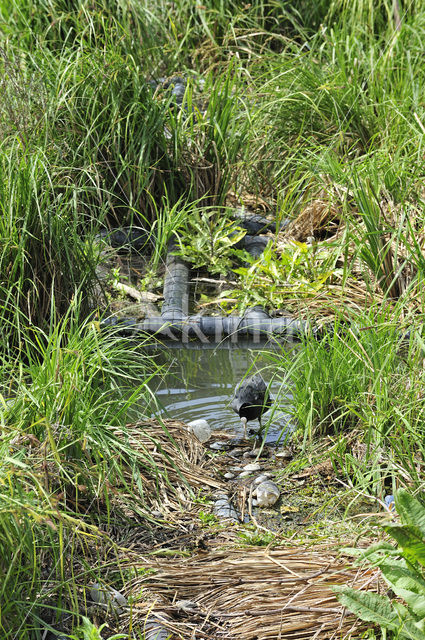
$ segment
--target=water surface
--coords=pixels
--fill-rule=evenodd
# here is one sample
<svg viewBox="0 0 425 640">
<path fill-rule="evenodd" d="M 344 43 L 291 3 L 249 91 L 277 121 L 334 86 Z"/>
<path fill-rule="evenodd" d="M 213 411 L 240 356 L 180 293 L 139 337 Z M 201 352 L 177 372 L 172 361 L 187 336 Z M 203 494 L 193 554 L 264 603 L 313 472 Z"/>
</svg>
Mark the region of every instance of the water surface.
<svg viewBox="0 0 425 640">
<path fill-rule="evenodd" d="M 274 406 L 263 415 L 262 422 L 267 430 L 267 442 L 274 442 L 288 429 L 290 392 L 273 379 L 273 372 L 263 350 L 270 350 L 270 345 L 251 345 L 241 348 L 240 344 L 233 345 L 229 342 L 218 347 L 207 345 L 196 345 L 172 347 L 158 352 L 157 361 L 168 368 L 165 377 L 153 381 L 152 388 L 160 404 L 162 415 L 187 422 L 200 418 L 207 419 L 213 430 L 222 430 L 231 434 L 242 435 L 243 429 L 239 418 L 233 411 L 230 406 L 236 384 L 245 376 L 260 371 L 268 384 L 271 380 L 271 393 L 275 401 Z M 259 423 L 255 421 L 248 424 L 256 429 Z"/>
</svg>

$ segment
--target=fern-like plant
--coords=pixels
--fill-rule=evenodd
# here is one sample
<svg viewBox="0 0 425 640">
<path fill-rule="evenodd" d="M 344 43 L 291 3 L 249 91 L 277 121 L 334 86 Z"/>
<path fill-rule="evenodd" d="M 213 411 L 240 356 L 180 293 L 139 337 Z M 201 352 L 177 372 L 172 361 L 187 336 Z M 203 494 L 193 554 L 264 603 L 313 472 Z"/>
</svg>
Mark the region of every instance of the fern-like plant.
<svg viewBox="0 0 425 640">
<path fill-rule="evenodd" d="M 401 523 L 384 525 L 384 530 L 396 541 L 397 547 L 385 541 L 372 546 L 366 550 L 350 549 L 351 554 L 357 556 L 380 568 L 383 577 L 398 599 L 391 599 L 386 596 L 342 586 L 335 586 L 334 589 L 340 602 L 361 619 L 379 625 L 381 629 L 390 631 L 399 639 L 424 640 L 425 634 L 425 507 L 405 490 L 400 489 L 395 496 L 396 509 L 400 517 Z"/>
</svg>

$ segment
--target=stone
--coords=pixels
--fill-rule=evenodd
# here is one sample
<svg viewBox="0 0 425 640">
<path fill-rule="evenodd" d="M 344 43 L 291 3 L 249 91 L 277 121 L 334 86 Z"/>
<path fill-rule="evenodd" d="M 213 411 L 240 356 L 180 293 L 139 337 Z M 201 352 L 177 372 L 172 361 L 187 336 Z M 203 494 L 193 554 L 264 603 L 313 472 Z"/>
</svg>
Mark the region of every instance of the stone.
<svg viewBox="0 0 425 640">
<path fill-rule="evenodd" d="M 249 471 L 242 471 L 239 475 L 238 477 L 240 478 L 244 478 L 250 476 L 251 474 L 251 472 Z"/>
<path fill-rule="evenodd" d="M 199 419 L 191 421 L 187 425 L 188 431 L 194 435 L 201 443 L 205 443 L 211 438 L 212 430 L 207 420 L 203 419 Z"/>
<path fill-rule="evenodd" d="M 258 463 L 249 463 L 243 467 L 244 471 L 252 472 L 259 471 L 262 469 L 261 465 Z"/>
<path fill-rule="evenodd" d="M 255 458 L 257 454 L 255 453 L 251 450 L 247 451 L 246 450 L 243 454 L 243 458 Z"/>
<path fill-rule="evenodd" d="M 257 504 L 260 507 L 265 507 L 272 506 L 276 503 L 280 496 L 280 491 L 276 484 L 268 480 L 259 484 L 253 493 L 256 498 Z"/>
<path fill-rule="evenodd" d="M 105 587 L 95 582 L 90 589 L 90 596 L 92 601 L 116 615 L 122 614 L 127 606 L 127 599 L 118 591 L 110 587 Z"/>
<path fill-rule="evenodd" d="M 227 453 L 231 456 L 237 457 L 242 456 L 243 452 L 243 449 L 237 448 L 233 448 L 235 449 L 232 449 Z"/>
<path fill-rule="evenodd" d="M 215 501 L 214 506 L 214 508 L 220 509 L 221 508 L 224 506 L 225 507 L 230 504 L 227 496 L 221 496 Z"/>
<path fill-rule="evenodd" d="M 267 480 L 268 478 L 269 477 L 265 474 L 263 474 L 254 479 L 253 483 L 256 485 L 257 485 Z"/>
<path fill-rule="evenodd" d="M 213 498 L 214 496 L 216 500 L 221 499 L 229 500 L 227 492 L 224 490 L 217 490 L 217 491 L 213 493 Z"/>
<path fill-rule="evenodd" d="M 276 453 L 276 458 L 285 459 L 291 459 L 293 456 L 289 449 L 282 449 Z"/>
<path fill-rule="evenodd" d="M 209 446 L 210 449 L 215 450 L 225 450 L 228 446 L 227 442 L 220 441 L 216 441 Z"/>
<path fill-rule="evenodd" d="M 196 602 L 192 600 L 179 600 L 174 603 L 177 608 L 189 613 L 193 613 L 197 611 L 199 608 L 199 604 Z"/>
<path fill-rule="evenodd" d="M 154 616 L 149 616 L 146 621 L 144 625 L 144 636 L 143 636 L 145 640 L 168 640 L 170 636 L 170 631 L 165 628 Z"/>
<path fill-rule="evenodd" d="M 222 497 L 217 500 L 214 504 L 213 511 L 216 516 L 222 518 L 227 518 L 235 522 L 239 521 L 237 512 L 227 497 Z"/>
<path fill-rule="evenodd" d="M 230 480 L 235 478 L 235 474 L 231 472 L 228 472 L 224 474 L 224 478 L 227 480 Z"/>
</svg>

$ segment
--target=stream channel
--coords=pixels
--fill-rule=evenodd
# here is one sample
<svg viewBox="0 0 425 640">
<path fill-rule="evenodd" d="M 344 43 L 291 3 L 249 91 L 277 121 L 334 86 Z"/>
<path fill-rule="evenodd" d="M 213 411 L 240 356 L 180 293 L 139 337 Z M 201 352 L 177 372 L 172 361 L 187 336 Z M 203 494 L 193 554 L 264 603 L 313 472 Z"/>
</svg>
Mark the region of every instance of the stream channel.
<svg viewBox="0 0 425 640">
<path fill-rule="evenodd" d="M 167 348 L 155 352 L 157 363 L 164 365 L 167 372 L 162 378 L 153 379 L 150 386 L 159 403 L 161 415 L 186 422 L 198 419 L 206 419 L 214 432 L 221 431 L 239 438 L 243 436 L 243 429 L 239 419 L 230 406 L 236 384 L 245 377 L 260 371 L 267 384 L 271 382 L 270 388 L 274 403 L 270 410 L 262 416 L 266 444 L 283 443 L 287 434 L 293 430 L 290 414 L 291 394 L 289 390 L 282 388 L 281 384 L 273 374 L 266 352 L 277 351 L 272 342 L 256 344 L 251 341 L 234 343 L 228 340 L 218 345 L 191 343 L 183 345 L 166 344 Z M 258 421 L 249 422 L 248 428 L 258 429 Z M 295 349 L 295 344 L 288 342 L 288 349 Z"/>
</svg>

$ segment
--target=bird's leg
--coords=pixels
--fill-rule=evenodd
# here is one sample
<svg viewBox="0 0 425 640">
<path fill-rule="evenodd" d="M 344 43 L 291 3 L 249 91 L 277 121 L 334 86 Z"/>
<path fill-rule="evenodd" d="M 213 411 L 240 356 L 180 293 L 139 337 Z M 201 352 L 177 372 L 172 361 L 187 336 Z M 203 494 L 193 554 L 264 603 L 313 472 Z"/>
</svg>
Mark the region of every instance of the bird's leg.
<svg viewBox="0 0 425 640">
<path fill-rule="evenodd" d="M 241 421 L 243 425 L 244 431 L 244 440 L 246 440 L 247 430 L 247 418 L 245 417 L 241 417 Z"/>
<path fill-rule="evenodd" d="M 261 415 L 258 419 L 259 424 L 260 428 L 258 434 L 261 434 L 262 427 L 261 422 Z M 256 437 L 254 440 L 254 443 L 252 451 L 255 451 L 256 445 Z"/>
</svg>

